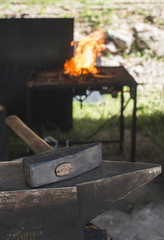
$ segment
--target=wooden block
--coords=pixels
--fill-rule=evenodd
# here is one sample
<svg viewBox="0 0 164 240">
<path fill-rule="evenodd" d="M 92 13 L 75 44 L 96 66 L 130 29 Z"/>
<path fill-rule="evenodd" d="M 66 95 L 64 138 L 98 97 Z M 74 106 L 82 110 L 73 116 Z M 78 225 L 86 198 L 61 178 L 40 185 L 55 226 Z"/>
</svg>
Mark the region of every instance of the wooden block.
<svg viewBox="0 0 164 240">
<path fill-rule="evenodd" d="M 1 104 L 0 107 L 0 161 L 4 161 L 9 160 L 9 150 L 8 143 L 7 128 L 5 122 L 6 113 L 5 109 Z"/>
</svg>

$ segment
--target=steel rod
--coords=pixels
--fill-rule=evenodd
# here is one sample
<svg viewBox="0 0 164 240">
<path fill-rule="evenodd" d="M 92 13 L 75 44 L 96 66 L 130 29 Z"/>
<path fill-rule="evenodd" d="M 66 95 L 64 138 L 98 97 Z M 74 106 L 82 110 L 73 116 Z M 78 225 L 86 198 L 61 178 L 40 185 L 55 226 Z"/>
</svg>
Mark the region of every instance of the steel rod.
<svg viewBox="0 0 164 240">
<path fill-rule="evenodd" d="M 124 114 L 123 116 L 124 108 L 124 94 L 122 89 L 121 94 L 121 106 L 120 121 L 120 149 L 123 153 L 123 148 L 124 134 Z"/>
<path fill-rule="evenodd" d="M 137 102 L 137 86 L 134 86 L 132 90 L 133 92 L 133 102 L 134 100 L 133 109 L 132 124 L 132 129 L 131 144 L 131 161 L 134 162 L 135 162 L 136 152 L 136 118 Z"/>
<path fill-rule="evenodd" d="M 78 144 L 92 143 L 96 142 L 107 143 L 120 143 L 120 140 L 88 140 L 90 141 L 85 140 L 83 141 L 69 141 L 69 145 Z M 59 143 L 60 145 L 60 140 Z"/>
</svg>

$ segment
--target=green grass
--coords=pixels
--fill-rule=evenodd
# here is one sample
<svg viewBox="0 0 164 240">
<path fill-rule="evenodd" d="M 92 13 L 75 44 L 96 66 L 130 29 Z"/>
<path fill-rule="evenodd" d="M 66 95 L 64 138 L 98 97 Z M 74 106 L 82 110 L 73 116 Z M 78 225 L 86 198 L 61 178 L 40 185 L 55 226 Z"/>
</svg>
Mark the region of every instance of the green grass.
<svg viewBox="0 0 164 240">
<path fill-rule="evenodd" d="M 160 26 L 160 25 L 164 26 L 164 19 L 162 18 L 158 18 L 155 20 L 155 24 L 156 24 Z"/>
<path fill-rule="evenodd" d="M 102 25 L 104 25 L 112 23 L 113 20 L 112 17 L 114 10 L 115 9 L 110 8 L 110 7 L 101 11 L 91 9 L 89 5 L 84 5 L 79 17 L 81 21 L 88 22 L 92 25 L 93 25 L 93 30 L 97 29 Z"/>
<path fill-rule="evenodd" d="M 39 5 L 43 5 L 56 4 L 56 2 L 60 2 L 57 0 L 25 0 L 25 3 L 28 5 L 34 5 L 38 4 Z M 60 1 L 63 2 L 62 0 Z"/>
<path fill-rule="evenodd" d="M 70 12 L 64 14 L 60 17 L 65 18 L 73 18 L 73 17 L 72 13 L 68 13 Z"/>
<path fill-rule="evenodd" d="M 88 104 L 84 103 L 82 110 L 79 102 L 73 102 L 73 128 L 67 132 L 63 132 L 58 129 L 47 128 L 46 126 L 43 126 L 43 138 L 47 136 L 51 136 L 58 140 L 67 139 L 71 141 L 76 140 L 98 140 L 119 139 L 119 127 L 120 105 L 120 97 L 115 99 L 110 96 L 112 95 L 105 95 L 105 101 L 92 104 Z M 143 92 L 138 92 L 137 105 L 137 132 L 141 132 L 147 134 L 153 142 L 157 144 L 160 148 L 164 148 L 164 100 L 161 91 L 153 94 L 151 92 L 145 96 Z M 28 154 L 28 149 L 26 145 L 11 131 L 9 131 L 10 149 L 10 155 L 12 159 L 24 156 Z M 131 130 L 132 116 L 133 100 L 131 100 L 128 105 L 124 112 L 125 118 L 125 129 Z M 125 95 L 125 104 L 129 97 L 129 95 L 127 92 Z M 109 119 L 113 116 L 115 117 L 110 120 Z"/>
<path fill-rule="evenodd" d="M 100 126 L 104 125 L 104 126 L 100 132 L 100 134 L 110 128 L 108 127 L 112 125 L 114 125 L 117 129 L 116 124 L 117 126 L 116 122 L 118 122 L 118 117 L 116 116 L 116 118 L 111 121 L 107 120 L 114 115 L 120 114 L 119 113 L 119 98 L 115 99 L 114 99 L 110 96 L 106 96 L 104 102 L 95 104 L 89 104 L 85 103 L 84 102 L 82 110 L 79 102 L 73 102 L 73 129 L 65 133 L 58 130 L 54 131 L 50 130 L 46 129 L 44 136 L 51 134 L 56 138 L 59 140 L 65 139 L 74 140 L 85 140 L 89 138 L 90 138 L 95 131 L 100 128 Z M 111 106 L 115 101 L 114 107 L 111 108 Z M 113 134 L 117 133 L 116 132 L 114 128 Z M 113 135 L 111 137 L 115 138 L 115 135 Z"/>
<path fill-rule="evenodd" d="M 133 12 L 133 14 L 138 15 L 145 16 L 150 15 L 150 12 L 148 10 L 141 8 L 135 8 Z"/>
<path fill-rule="evenodd" d="M 164 147 L 164 104 L 163 93 L 160 91 L 158 89 L 156 93 L 147 92 L 147 96 L 144 96 L 144 94 L 139 92 L 138 96 L 137 113 L 137 132 L 141 132 L 147 134 L 153 142 L 159 146 L 162 150 Z M 126 116 L 125 123 L 127 130 L 131 124 L 131 118 L 129 112 Z"/>
<path fill-rule="evenodd" d="M 104 132 L 109 133 L 104 136 L 109 137 L 113 139 L 118 137 L 119 118 L 120 108 L 120 98 L 113 99 L 110 95 L 106 96 L 104 105 L 84 105 L 83 111 L 82 109 L 81 111 L 79 103 L 74 103 L 74 117 L 76 137 L 79 138 L 78 134 L 84 139 L 91 135 L 102 125 L 106 123 L 104 126 L 96 136 L 103 136 Z M 159 147 L 163 147 L 164 143 L 164 100 L 161 92 L 159 91 L 155 93 L 147 92 L 147 95 L 145 97 L 144 92 L 139 91 L 137 99 L 137 131 L 142 132 L 148 134 L 152 141 L 154 141 Z M 130 129 L 131 125 L 133 104 L 133 100 L 131 100 L 128 105 L 124 112 L 125 118 L 125 125 L 126 129 Z M 112 121 L 108 121 L 109 117 L 117 115 Z M 128 92 L 125 96 L 125 104 L 129 97 Z M 75 132 L 71 132 L 72 134 Z M 83 129 L 83 131 L 80 130 Z"/>
<path fill-rule="evenodd" d="M 136 57 L 141 58 L 141 59 L 146 61 L 147 60 L 150 58 L 154 60 L 160 61 L 164 61 L 164 57 L 159 57 L 154 54 L 153 50 L 149 49 L 140 49 L 139 46 L 138 46 L 136 41 L 135 40 L 132 44 L 131 48 L 130 53 L 127 53 L 125 50 L 122 54 L 123 57 L 127 60 L 128 60 L 129 56 L 134 57 Z"/>
<path fill-rule="evenodd" d="M 98 28 L 99 28 L 99 27 L 103 22 L 101 17 L 101 13 L 97 11 L 92 11 L 89 7 L 85 5 L 83 8 L 82 12 L 81 12 L 79 17 L 81 22 L 88 22 L 92 25 L 92 29 L 94 30 Z"/>
<path fill-rule="evenodd" d="M 146 134 L 159 148 L 164 149 L 164 113 L 160 111 L 157 110 L 150 113 L 146 112 L 145 112 L 137 116 L 137 132 L 141 132 Z M 126 123 L 126 128 L 130 128 L 129 127 L 131 123 L 131 119 L 130 116 L 128 116 L 125 121 Z"/>
<path fill-rule="evenodd" d="M 87 0 L 0 0 L 0 5 L 2 2 L 2 4 L 7 2 L 10 3 L 23 3 L 29 5 L 35 5 L 33 4 L 43 5 L 41 4 L 46 5 L 59 3 L 63 4 L 61 3 L 81 3 L 83 5 L 87 5 L 85 6 L 92 5 L 96 5 L 94 4 L 102 6 L 106 3 L 110 3 L 111 1 L 110 2 L 106 0 L 99 0 L 95 1 L 89 0 L 91 1 Z"/>
</svg>

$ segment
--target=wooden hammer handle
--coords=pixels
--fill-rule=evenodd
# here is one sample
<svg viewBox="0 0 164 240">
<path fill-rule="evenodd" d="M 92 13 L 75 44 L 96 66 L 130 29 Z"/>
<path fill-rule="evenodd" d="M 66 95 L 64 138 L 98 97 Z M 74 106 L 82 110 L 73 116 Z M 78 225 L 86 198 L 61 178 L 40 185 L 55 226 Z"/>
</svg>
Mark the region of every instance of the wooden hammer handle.
<svg viewBox="0 0 164 240">
<path fill-rule="evenodd" d="M 25 143 L 29 146 L 34 153 L 38 153 L 47 151 L 48 150 L 52 149 L 52 147 L 48 144 L 41 138 L 28 127 L 20 118 L 15 115 L 11 115 L 7 117 L 6 117 L 5 121 L 8 126 L 22 139 L 23 139 Z"/>
</svg>

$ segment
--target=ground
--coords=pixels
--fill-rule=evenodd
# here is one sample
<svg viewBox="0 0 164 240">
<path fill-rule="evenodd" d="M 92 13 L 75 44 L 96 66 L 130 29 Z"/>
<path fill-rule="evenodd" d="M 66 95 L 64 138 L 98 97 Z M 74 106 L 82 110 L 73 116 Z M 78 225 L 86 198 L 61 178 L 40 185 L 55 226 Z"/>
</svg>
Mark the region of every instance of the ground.
<svg viewBox="0 0 164 240">
<path fill-rule="evenodd" d="M 110 209 L 106 211 L 95 219 L 93 221 L 94 224 L 99 225 L 102 229 L 106 229 L 109 235 L 111 235 L 113 240 L 164 240 L 164 231 L 163 227 L 164 215 L 164 174 L 162 174 L 149 183 L 135 191 L 135 192 L 131 194 L 115 204 Z M 139 162 L 155 163 L 159 163 L 163 165 L 164 161 L 163 156 L 163 151 L 156 146 L 150 139 L 149 137 L 144 134 L 137 133 L 136 161 Z M 126 132 L 125 135 L 124 154 L 121 153 L 118 146 L 109 146 L 104 147 L 103 155 L 104 154 L 104 159 L 128 161 L 129 155 L 130 132 Z"/>
</svg>

